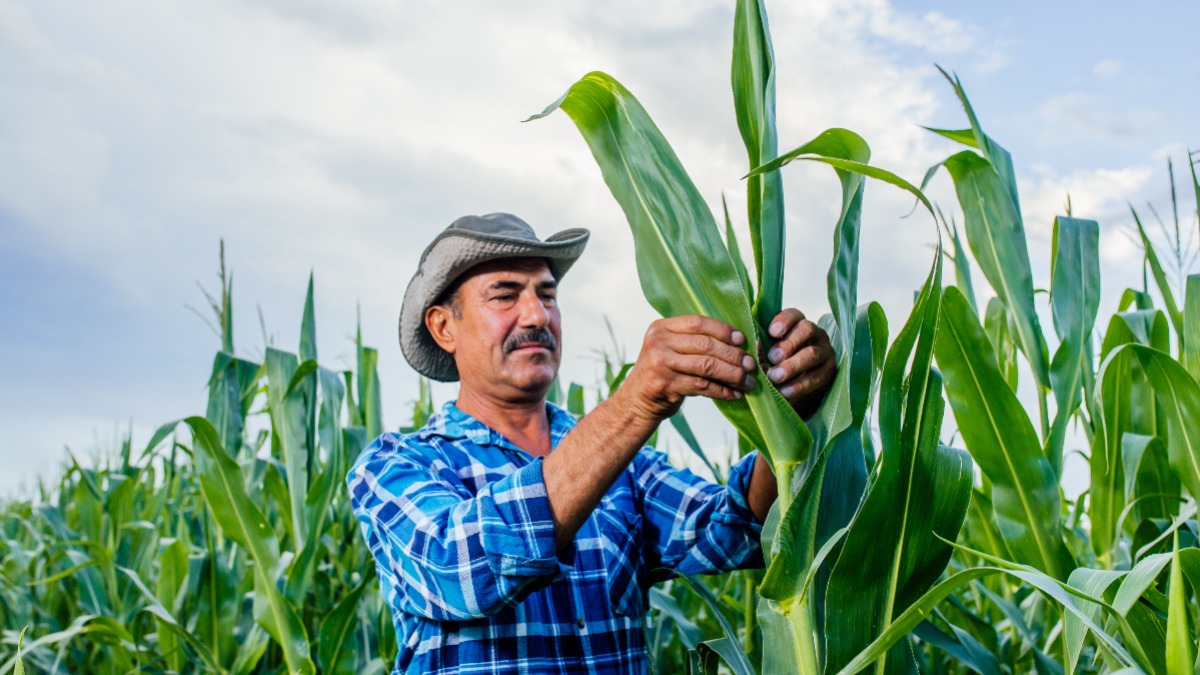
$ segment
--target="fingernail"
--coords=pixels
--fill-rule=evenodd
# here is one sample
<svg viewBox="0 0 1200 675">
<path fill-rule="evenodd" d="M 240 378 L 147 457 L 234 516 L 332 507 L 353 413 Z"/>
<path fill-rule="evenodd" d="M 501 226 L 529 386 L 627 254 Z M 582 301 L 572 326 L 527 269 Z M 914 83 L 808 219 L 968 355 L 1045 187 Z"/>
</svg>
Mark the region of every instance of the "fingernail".
<svg viewBox="0 0 1200 675">
<path fill-rule="evenodd" d="M 767 374 L 769 379 L 774 382 L 778 382 L 782 379 L 784 375 L 784 369 L 777 367 L 769 370 Z"/>
<path fill-rule="evenodd" d="M 753 389 L 756 383 L 756 380 L 753 375 L 747 375 L 744 379 L 744 389 L 749 390 Z"/>
<path fill-rule="evenodd" d="M 733 396 L 734 400 L 738 400 L 742 398 L 743 394 L 742 393 L 738 391 L 734 391 Z"/>
<path fill-rule="evenodd" d="M 795 393 L 795 389 L 791 386 L 785 386 L 780 389 L 780 393 L 786 398 L 791 398 Z"/>
<path fill-rule="evenodd" d="M 755 368 L 755 362 L 754 358 L 747 354 L 748 355 L 743 356 L 742 362 L 743 364 L 743 368 L 748 371 L 753 371 Z"/>
<path fill-rule="evenodd" d="M 738 345 L 745 343 L 745 337 L 742 332 L 736 330 L 732 333 L 731 338 L 733 344 Z"/>
<path fill-rule="evenodd" d="M 783 351 L 779 347 L 775 347 L 770 350 L 768 354 L 768 358 L 771 363 L 777 364 L 782 360 L 783 356 Z"/>
<path fill-rule="evenodd" d="M 783 324 L 780 322 L 773 322 L 769 327 L 768 331 L 770 335 L 774 337 L 778 337 L 782 336 L 784 328 Z"/>
</svg>

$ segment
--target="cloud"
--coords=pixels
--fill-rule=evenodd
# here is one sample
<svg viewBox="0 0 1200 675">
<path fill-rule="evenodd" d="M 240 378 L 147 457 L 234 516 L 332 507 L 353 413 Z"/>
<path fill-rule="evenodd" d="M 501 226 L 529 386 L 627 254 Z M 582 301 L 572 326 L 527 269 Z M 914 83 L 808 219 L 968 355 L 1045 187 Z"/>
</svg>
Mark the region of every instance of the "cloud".
<svg viewBox="0 0 1200 675">
<path fill-rule="evenodd" d="M 1125 63 L 1117 59 L 1105 59 L 1095 63 L 1092 69 L 1093 74 L 1101 78 L 1111 78 L 1116 77 L 1124 73 L 1126 69 Z"/>
<path fill-rule="evenodd" d="M 714 210 L 725 192 L 738 230 L 745 233 L 744 158 L 728 86 L 732 15 L 726 2 L 504 3 L 425 3 L 418 12 L 399 4 L 217 0 L 202 6 L 144 3 L 0 2 L 0 218 L 5 230 L 0 253 L 27 262 L 19 279 L 9 264 L 0 283 L 31 285 L 63 277 L 59 303 L 40 302 L 37 289 L 21 310 L 38 313 L 38 332 L 60 336 L 55 350 L 39 349 L 30 335 L 0 331 L 0 345 L 25 362 L 12 376 L 41 379 L 30 395 L 7 398 L 16 416 L 61 405 L 71 411 L 53 422 L 65 439 L 89 436 L 99 417 L 150 423 L 201 409 L 213 338 L 181 305 L 198 300 L 193 282 L 212 279 L 218 239 L 224 237 L 235 282 L 237 346 L 244 354 L 260 351 L 257 304 L 278 347 L 294 348 L 306 274 L 315 273 L 321 359 L 346 365 L 358 305 L 367 342 L 380 347 L 386 414 L 393 424 L 401 419 L 416 382 L 395 345 L 399 297 L 427 240 L 459 214 L 507 210 L 524 215 L 542 235 L 574 225 L 593 229 L 591 248 L 562 289 L 566 332 L 564 378 L 593 382 L 605 316 L 632 356 L 653 313 L 640 297 L 630 234 L 583 141 L 564 114 L 521 125 L 589 69 L 605 69 L 628 86 L 655 117 Z M 830 126 L 852 127 L 872 144 L 875 162 L 913 180 L 945 155 L 945 144 L 920 129 L 947 103 L 949 91 L 928 63 L 949 54 L 974 59 L 992 49 L 978 28 L 944 14 L 903 12 L 884 0 L 773 4 L 771 22 L 777 51 L 781 149 L 790 149 Z M 930 263 L 935 232 L 927 216 L 904 219 L 912 199 L 888 185 L 868 186 L 862 254 L 862 298 L 880 298 L 896 321 L 905 315 Z M 798 163 L 785 169 L 789 223 L 787 301 L 817 315 L 825 310 L 825 279 L 840 191 L 829 167 Z M 0 449 L 0 457 L 36 444 L 52 455 L 60 450 L 40 435 Z M 719 422 L 702 422 L 716 439 L 724 433 Z M 951 200 L 944 181 L 933 192 Z M 87 355 L 63 360 L 59 349 Z"/>
</svg>

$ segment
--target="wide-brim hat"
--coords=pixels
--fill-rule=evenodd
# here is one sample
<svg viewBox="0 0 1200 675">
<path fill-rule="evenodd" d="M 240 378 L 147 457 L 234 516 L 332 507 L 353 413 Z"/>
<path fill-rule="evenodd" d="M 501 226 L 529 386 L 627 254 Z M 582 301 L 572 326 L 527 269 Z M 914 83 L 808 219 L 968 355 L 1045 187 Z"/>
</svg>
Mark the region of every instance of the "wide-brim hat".
<svg viewBox="0 0 1200 675">
<path fill-rule="evenodd" d="M 433 380 L 447 382 L 459 380 L 459 375 L 453 357 L 436 343 L 425 325 L 425 312 L 462 274 L 482 263 L 503 258 L 532 257 L 545 259 L 555 280 L 560 279 L 584 251 L 590 232 L 582 227 L 564 230 L 540 241 L 531 227 L 521 219 L 506 213 L 493 213 L 482 216 L 465 216 L 455 221 L 434 239 L 422 254 L 418 267 L 405 292 L 399 320 L 399 339 L 404 357 L 415 370 Z"/>
</svg>

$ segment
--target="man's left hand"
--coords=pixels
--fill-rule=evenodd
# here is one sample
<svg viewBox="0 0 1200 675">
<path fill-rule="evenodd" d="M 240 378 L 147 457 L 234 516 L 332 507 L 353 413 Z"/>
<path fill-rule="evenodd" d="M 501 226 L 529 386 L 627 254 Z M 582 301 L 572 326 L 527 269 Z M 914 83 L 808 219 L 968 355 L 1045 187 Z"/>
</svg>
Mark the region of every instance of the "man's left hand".
<svg viewBox="0 0 1200 675">
<path fill-rule="evenodd" d="M 789 308 L 778 314 L 769 325 L 768 334 L 778 342 L 767 352 L 767 376 L 802 417 L 806 418 L 816 411 L 835 378 L 837 367 L 835 353 L 827 333 L 797 309 Z"/>
</svg>

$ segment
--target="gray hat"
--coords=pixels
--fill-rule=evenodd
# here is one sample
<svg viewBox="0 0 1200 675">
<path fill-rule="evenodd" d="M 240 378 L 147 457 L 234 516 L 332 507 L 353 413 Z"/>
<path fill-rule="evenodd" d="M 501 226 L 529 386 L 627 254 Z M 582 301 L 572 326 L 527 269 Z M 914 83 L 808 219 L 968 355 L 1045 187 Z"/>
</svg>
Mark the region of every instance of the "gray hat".
<svg viewBox="0 0 1200 675">
<path fill-rule="evenodd" d="M 537 257 L 545 259 L 554 278 L 559 280 L 583 252 L 590 232 L 581 228 L 563 230 L 541 241 L 527 223 L 511 214 L 494 213 L 482 216 L 465 216 L 455 221 L 434 239 L 423 253 L 418 268 L 406 290 L 399 319 L 399 338 L 403 354 L 411 366 L 421 374 L 438 381 L 457 381 L 459 376 L 453 357 L 436 343 L 425 325 L 425 312 L 458 277 L 478 264 L 497 259 L 519 257 Z"/>
</svg>

